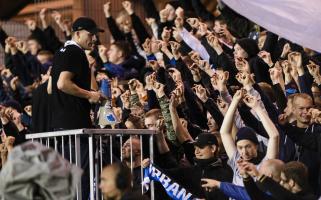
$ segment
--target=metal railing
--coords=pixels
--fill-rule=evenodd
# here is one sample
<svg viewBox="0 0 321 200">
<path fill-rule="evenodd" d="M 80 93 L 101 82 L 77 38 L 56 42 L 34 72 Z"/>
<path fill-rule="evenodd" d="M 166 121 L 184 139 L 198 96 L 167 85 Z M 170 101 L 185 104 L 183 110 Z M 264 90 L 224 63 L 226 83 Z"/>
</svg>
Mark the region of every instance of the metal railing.
<svg viewBox="0 0 321 200">
<path fill-rule="evenodd" d="M 129 137 L 130 143 L 130 168 L 133 174 L 133 169 L 134 165 L 133 160 L 133 147 L 132 138 L 138 136 L 140 143 L 140 148 L 141 152 L 140 161 L 143 161 L 143 135 L 148 137 L 149 156 L 152 163 L 154 155 L 153 148 L 153 137 L 156 133 L 156 131 L 141 129 L 76 129 L 74 130 L 67 130 L 30 134 L 26 135 L 26 139 L 39 142 L 45 146 L 53 148 L 61 154 L 63 158 L 65 158 L 77 166 L 81 168 L 82 150 L 82 146 L 86 146 L 88 143 L 89 175 L 90 199 L 95 200 L 103 199 L 103 196 L 99 194 L 99 187 L 100 174 L 103 168 L 103 157 L 107 155 L 104 151 L 108 146 L 110 159 L 108 163 L 113 163 L 114 153 L 120 153 L 120 160 L 123 161 L 122 151 L 123 137 Z M 82 192 L 81 181 L 77 187 L 77 200 L 87 199 L 82 197 Z M 118 140 L 120 148 L 118 152 L 114 152 L 113 143 Z M 154 200 L 154 185 L 152 182 L 151 187 L 151 199 Z M 143 170 L 141 167 L 141 180 L 143 180 Z M 142 191 L 143 193 L 143 187 L 141 184 Z"/>
</svg>

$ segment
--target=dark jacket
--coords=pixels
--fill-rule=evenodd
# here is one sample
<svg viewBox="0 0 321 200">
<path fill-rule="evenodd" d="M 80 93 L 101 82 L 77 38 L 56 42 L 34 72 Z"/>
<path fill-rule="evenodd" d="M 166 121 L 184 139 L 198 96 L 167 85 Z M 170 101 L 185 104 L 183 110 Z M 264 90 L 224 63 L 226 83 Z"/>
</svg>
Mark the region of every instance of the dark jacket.
<svg viewBox="0 0 321 200">
<path fill-rule="evenodd" d="M 204 190 L 201 186 L 201 178 L 208 178 L 228 182 L 232 181 L 232 171 L 223 165 L 222 160 L 215 158 L 205 160 L 196 160 L 196 165 L 191 167 L 179 168 L 174 169 L 166 170 L 166 174 L 173 178 L 176 181 L 197 197 L 202 198 L 209 200 L 214 199 L 226 200 L 228 199 L 219 189 L 215 189 L 210 192 Z"/>
<path fill-rule="evenodd" d="M 320 126 L 314 126 L 310 128 L 306 129 L 299 128 L 290 124 L 285 124 L 287 125 L 282 126 L 282 128 L 285 132 L 294 142 L 302 147 L 301 150 L 306 152 L 301 154 L 303 158 L 303 156 L 310 156 L 312 155 L 310 154 L 315 152 L 317 157 L 311 157 L 314 159 L 312 160 L 307 159 L 312 164 L 319 164 L 319 167 L 316 172 L 311 172 L 310 168 L 309 170 L 309 174 L 311 174 L 309 178 L 314 177 L 314 180 L 318 182 L 310 186 L 313 186 L 315 190 L 317 190 L 319 195 L 321 188 L 320 184 L 321 176 L 321 167 L 320 163 L 321 157 L 321 131 Z M 307 165 L 304 161 L 304 157 L 302 162 L 306 164 Z M 315 159 L 317 162 L 319 163 L 315 163 Z"/>
<path fill-rule="evenodd" d="M 268 177 L 264 176 L 261 176 L 257 182 L 256 182 L 259 188 L 263 191 L 267 193 L 270 193 L 273 198 L 269 198 L 271 199 L 282 200 L 316 200 L 319 199 L 315 196 L 311 194 L 304 191 L 301 191 L 297 193 L 292 193 L 284 188 L 279 184 L 272 179 Z"/>
</svg>

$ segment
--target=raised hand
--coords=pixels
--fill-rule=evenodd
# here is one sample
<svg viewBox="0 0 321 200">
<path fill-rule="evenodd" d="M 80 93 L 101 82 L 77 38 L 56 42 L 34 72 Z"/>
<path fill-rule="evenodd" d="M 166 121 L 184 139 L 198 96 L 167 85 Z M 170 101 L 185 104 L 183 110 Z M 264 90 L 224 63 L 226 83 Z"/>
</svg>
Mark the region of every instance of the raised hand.
<svg viewBox="0 0 321 200">
<path fill-rule="evenodd" d="M 150 90 L 154 89 L 153 88 L 153 85 L 156 79 L 155 73 L 151 73 L 153 74 L 148 75 L 145 77 L 145 81 L 146 85 L 145 84 L 145 89 Z"/>
<path fill-rule="evenodd" d="M 120 98 L 123 104 L 124 108 L 129 109 L 130 107 L 130 92 L 131 91 L 127 90 L 122 94 L 121 93 Z"/>
<path fill-rule="evenodd" d="M 179 56 L 179 50 L 181 45 L 180 44 L 180 43 L 173 41 L 169 41 L 169 44 L 171 48 L 172 52 L 174 56 L 177 55 L 175 56 Z"/>
<path fill-rule="evenodd" d="M 157 120 L 156 123 L 156 128 L 159 133 L 159 134 L 163 134 L 163 133 L 166 128 L 164 118 L 161 118 Z"/>
<path fill-rule="evenodd" d="M 169 10 L 165 8 L 166 9 L 164 9 L 159 12 L 160 20 L 162 22 L 166 22 L 168 20 L 169 14 Z"/>
<path fill-rule="evenodd" d="M 65 18 L 62 22 L 61 28 L 65 33 L 66 31 L 66 35 L 69 36 L 71 35 L 71 25 L 72 25 L 70 20 L 66 19 Z"/>
<path fill-rule="evenodd" d="M 225 72 L 221 70 L 217 70 L 215 74 L 212 76 L 211 81 L 212 85 L 214 89 L 220 91 L 218 92 L 222 92 L 227 91 L 227 87 L 226 85 L 229 77 L 229 73 L 227 71 Z"/>
<path fill-rule="evenodd" d="M 198 18 L 189 18 L 186 20 L 189 25 L 193 28 L 198 29 L 199 25 L 199 23 L 200 23 Z"/>
<path fill-rule="evenodd" d="M 246 72 L 240 72 L 236 75 L 236 79 L 242 84 L 245 89 L 249 90 L 252 86 L 254 83 L 254 82 L 252 74 L 250 74 Z"/>
<path fill-rule="evenodd" d="M 32 19 L 27 19 L 25 22 L 25 23 L 30 31 L 34 31 L 36 28 L 36 21 Z"/>
<path fill-rule="evenodd" d="M 153 85 L 153 89 L 156 94 L 157 97 L 160 98 L 164 96 L 165 94 L 164 89 L 165 85 L 156 81 L 154 81 Z"/>
<path fill-rule="evenodd" d="M 99 55 L 100 57 L 103 62 L 104 63 L 108 62 L 107 51 L 108 51 L 106 47 L 103 45 L 99 45 L 98 48 Z"/>
<path fill-rule="evenodd" d="M 184 9 L 180 7 L 178 7 L 175 11 L 176 17 L 184 18 Z"/>
<path fill-rule="evenodd" d="M 151 42 L 150 38 L 146 38 L 146 39 L 142 45 L 142 46 L 144 50 L 147 54 L 148 55 L 152 54 L 151 53 Z"/>
<path fill-rule="evenodd" d="M 224 100 L 223 99 L 221 96 L 219 96 L 216 101 L 216 103 L 221 113 L 224 115 L 226 114 L 228 110 L 229 104 Z"/>
<path fill-rule="evenodd" d="M 246 90 L 244 89 L 239 89 L 241 90 L 237 90 L 234 95 L 233 98 L 232 102 L 233 101 L 239 102 L 242 98 L 243 100 L 244 95 L 246 94 Z"/>
<path fill-rule="evenodd" d="M 320 66 L 315 64 L 314 62 L 310 60 L 308 66 L 307 64 L 307 69 L 308 67 L 309 72 L 314 78 L 320 76 Z"/>
<path fill-rule="evenodd" d="M 280 63 L 284 73 L 287 74 L 287 73 L 290 74 L 291 67 L 289 62 L 287 61 L 289 60 L 285 60 Z"/>
<path fill-rule="evenodd" d="M 199 75 L 200 73 L 199 72 L 199 68 L 197 64 L 196 63 L 192 63 L 194 64 L 188 66 L 188 67 L 190 70 L 193 76 L 194 75 Z"/>
<path fill-rule="evenodd" d="M 28 46 L 26 41 L 22 40 L 17 42 L 16 43 L 16 48 L 24 54 L 26 54 L 28 51 Z"/>
<path fill-rule="evenodd" d="M 314 108 L 310 108 L 308 114 L 309 115 L 311 116 L 310 123 L 311 124 L 316 123 L 320 124 L 321 120 L 321 111 L 318 109 Z"/>
<path fill-rule="evenodd" d="M 173 34 L 172 34 L 174 39 L 176 40 L 174 41 L 181 42 L 183 40 L 180 34 L 180 28 L 177 27 L 176 23 L 176 22 L 178 19 L 177 17 L 175 20 L 175 25 L 176 27 L 173 27 Z"/>
<path fill-rule="evenodd" d="M 250 73 L 250 66 L 247 60 L 243 58 L 235 58 L 235 65 L 238 70 L 238 71 Z"/>
<path fill-rule="evenodd" d="M 39 16 L 41 20 L 45 20 L 47 8 L 42 8 L 39 13 Z"/>
<path fill-rule="evenodd" d="M 10 69 L 5 69 L 1 70 L 1 76 L 5 77 L 6 78 L 10 78 L 12 75 L 12 71 L 11 73 Z"/>
<path fill-rule="evenodd" d="M 183 28 L 184 20 L 182 17 L 176 17 L 176 20 L 175 18 L 174 22 L 176 29 L 181 30 Z"/>
<path fill-rule="evenodd" d="M 296 68 L 296 69 L 300 74 L 305 72 L 304 71 L 302 64 L 302 57 L 301 53 L 297 52 L 292 52 L 288 54 L 288 60 L 290 63 L 292 67 L 292 68 Z"/>
<path fill-rule="evenodd" d="M 239 170 L 243 172 L 243 174 L 246 174 L 251 176 L 252 177 L 258 177 L 260 173 L 258 171 L 255 165 L 246 161 L 238 161 L 237 163 Z"/>
<path fill-rule="evenodd" d="M 181 81 L 180 83 L 178 83 L 176 88 L 175 89 L 172 93 L 178 101 L 179 104 L 183 103 L 185 101 L 184 90 L 184 85 Z"/>
<path fill-rule="evenodd" d="M 155 60 L 150 60 L 149 62 L 148 60 L 148 65 L 154 70 L 152 71 L 157 71 L 159 68 L 160 67 L 158 62 Z"/>
<path fill-rule="evenodd" d="M 18 76 L 15 76 L 15 77 L 11 79 L 10 84 L 11 89 L 14 91 L 16 91 L 17 88 L 19 83 L 19 79 Z"/>
<path fill-rule="evenodd" d="M 109 2 L 106 2 L 103 6 L 104 14 L 105 12 L 105 17 L 108 18 L 111 16 L 110 9 L 111 11 L 111 2 L 107 1 Z"/>
<path fill-rule="evenodd" d="M 171 29 L 167 29 L 169 28 L 166 26 L 165 26 L 161 35 L 162 40 L 165 42 L 169 42 L 169 40 L 171 36 Z"/>
<path fill-rule="evenodd" d="M 61 24 L 62 22 L 62 17 L 61 13 L 55 10 L 51 12 L 51 16 L 55 21 L 57 24 Z"/>
<path fill-rule="evenodd" d="M 188 54 L 192 60 L 196 63 L 199 63 L 200 59 L 200 57 L 199 53 L 195 51 L 192 51 Z"/>
<path fill-rule="evenodd" d="M 136 94 L 136 89 L 138 80 L 136 79 L 131 79 L 131 81 L 130 79 L 128 83 L 131 94 Z"/>
<path fill-rule="evenodd" d="M 223 50 L 218 38 L 212 34 L 208 34 L 206 37 L 208 43 L 217 53 L 219 56 L 222 52 L 223 54 Z"/>
<path fill-rule="evenodd" d="M 159 43 L 161 51 L 166 54 L 169 53 L 170 53 L 168 49 L 168 43 L 164 41 L 160 40 Z"/>
<path fill-rule="evenodd" d="M 46 15 L 47 9 L 46 8 L 42 8 L 39 13 L 39 17 L 42 25 L 42 28 L 45 29 L 48 27 L 46 20 Z"/>
<path fill-rule="evenodd" d="M 208 95 L 207 97 L 206 91 L 204 87 L 200 85 L 196 85 L 192 88 L 197 97 L 204 103 L 208 100 Z"/>
<path fill-rule="evenodd" d="M 269 68 L 270 77 L 273 83 L 274 84 L 280 83 L 279 82 L 279 81 L 282 76 L 282 69 L 279 67 L 274 67 L 270 69 Z"/>
<path fill-rule="evenodd" d="M 123 7 L 129 15 L 132 15 L 134 12 L 132 4 L 130 1 L 123 1 L 122 4 Z"/>
<path fill-rule="evenodd" d="M 214 72 L 213 71 L 211 68 L 211 67 L 208 61 L 204 60 L 199 60 L 198 64 L 199 68 L 205 72 L 210 76 L 212 76 Z"/>
<path fill-rule="evenodd" d="M 260 51 L 258 55 L 267 65 L 269 65 L 270 68 L 271 66 L 272 68 L 273 64 L 270 53 L 266 51 Z"/>
<path fill-rule="evenodd" d="M 12 36 L 8 37 L 7 37 L 5 41 L 5 42 L 10 48 L 15 47 L 16 47 L 16 43 L 17 39 L 14 37 L 10 37 Z"/>
<path fill-rule="evenodd" d="M 283 58 L 284 58 L 291 52 L 291 48 L 289 43 L 286 43 L 283 48 L 283 50 L 280 57 Z"/>
<path fill-rule="evenodd" d="M 255 109 L 259 107 L 260 106 L 259 102 L 257 98 L 249 94 L 246 94 L 243 99 L 243 102 L 249 107 L 253 109 Z"/>
</svg>

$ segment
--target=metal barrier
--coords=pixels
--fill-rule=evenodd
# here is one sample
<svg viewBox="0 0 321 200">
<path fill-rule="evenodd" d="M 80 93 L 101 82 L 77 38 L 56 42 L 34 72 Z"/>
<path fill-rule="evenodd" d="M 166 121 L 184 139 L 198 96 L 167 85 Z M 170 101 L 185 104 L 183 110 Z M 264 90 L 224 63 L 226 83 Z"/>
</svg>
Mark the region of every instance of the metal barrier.
<svg viewBox="0 0 321 200">
<path fill-rule="evenodd" d="M 77 129 L 75 130 L 68 130 L 49 132 L 30 134 L 26 135 L 26 139 L 34 141 L 35 140 L 48 147 L 52 147 L 61 154 L 63 158 L 65 158 L 77 166 L 81 168 L 81 145 L 86 140 L 88 140 L 89 164 L 89 168 L 90 200 L 96 200 L 103 199 L 103 195 L 99 195 L 99 187 L 100 174 L 103 168 L 103 142 L 106 141 L 109 148 L 110 163 L 112 163 L 114 155 L 113 145 L 113 141 L 119 139 L 120 147 L 120 160 L 123 161 L 122 151 L 123 137 L 129 136 L 130 144 L 130 168 L 133 174 L 133 154 L 132 137 L 138 135 L 140 142 L 140 146 L 141 152 L 140 161 L 143 161 L 143 135 L 148 136 L 149 148 L 150 155 L 149 156 L 152 163 L 153 161 L 153 137 L 156 133 L 156 131 L 141 129 Z M 82 198 L 81 183 L 79 183 L 77 187 L 77 200 L 81 200 L 86 198 Z M 154 200 L 154 185 L 152 181 L 151 186 L 151 199 Z M 143 170 L 141 167 L 141 180 L 143 180 Z M 143 186 L 141 186 L 142 190 L 143 193 Z"/>
</svg>

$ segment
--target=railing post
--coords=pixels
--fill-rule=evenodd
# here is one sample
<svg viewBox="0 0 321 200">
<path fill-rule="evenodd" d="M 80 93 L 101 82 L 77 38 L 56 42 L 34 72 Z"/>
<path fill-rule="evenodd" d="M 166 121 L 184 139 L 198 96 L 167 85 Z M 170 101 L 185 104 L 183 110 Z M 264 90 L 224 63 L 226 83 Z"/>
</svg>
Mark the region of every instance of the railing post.
<svg viewBox="0 0 321 200">
<path fill-rule="evenodd" d="M 81 167 L 81 154 L 80 147 L 81 149 L 80 144 L 80 135 L 75 135 L 75 161 L 76 167 L 77 165 L 80 169 Z M 82 183 L 81 178 L 77 186 L 77 200 L 81 200 L 83 199 L 82 196 Z M 70 139 L 69 141 L 70 145 L 72 141 Z M 71 157 L 70 160 L 72 159 Z"/>
<path fill-rule="evenodd" d="M 91 133 L 88 138 L 89 146 L 89 167 L 90 183 L 90 200 L 94 200 L 94 170 L 93 148 L 93 137 Z M 97 183 L 97 180 L 96 181 Z"/>
<path fill-rule="evenodd" d="M 123 137 L 124 135 L 129 136 L 130 144 L 130 167 L 132 172 L 134 165 L 133 148 L 133 139 L 134 135 L 139 135 L 140 141 L 141 154 L 140 159 L 143 160 L 143 134 L 150 138 L 148 139 L 150 154 L 149 156 L 152 163 L 154 160 L 154 137 L 155 131 L 145 130 L 125 130 L 121 129 L 117 130 L 113 129 L 77 129 L 75 130 L 68 130 L 53 132 L 38 133 L 26 135 L 26 139 L 34 141 L 39 140 L 43 145 L 46 141 L 46 146 L 50 145 L 50 138 L 54 137 L 54 148 L 59 151 L 61 147 L 62 156 L 66 159 L 69 157 L 70 162 L 75 164 L 78 167 L 83 168 L 82 163 L 83 158 L 81 154 L 85 155 L 82 148 L 86 147 L 86 155 L 89 154 L 87 158 L 89 162 L 89 166 L 87 165 L 85 169 L 89 176 L 89 183 L 86 183 L 87 188 L 89 184 L 90 194 L 90 200 L 95 200 L 103 199 L 102 194 L 101 196 L 98 188 L 101 171 L 103 167 L 103 147 L 103 141 L 102 136 L 106 136 L 109 137 L 109 153 L 107 148 L 106 154 L 110 153 L 110 163 L 113 163 L 113 138 L 119 136 L 120 144 L 121 160 L 122 158 L 122 151 Z M 87 200 L 88 196 L 82 196 L 82 185 L 81 180 L 77 185 L 76 196 L 78 200 L 86 199 Z M 150 190 L 150 199 L 155 200 L 154 182 L 152 180 Z M 85 140 L 85 144 L 81 143 L 84 136 L 89 140 Z M 99 140 L 96 147 L 96 142 L 94 143 L 96 135 Z M 141 177 L 143 181 L 143 170 L 141 167 Z M 67 143 L 68 138 L 69 142 Z M 57 141 L 61 138 L 61 140 Z"/>
<path fill-rule="evenodd" d="M 154 159 L 154 154 L 153 141 L 153 137 L 155 136 L 151 135 L 149 137 L 149 141 L 150 157 L 150 162 L 153 163 Z M 151 200 L 154 200 L 154 181 L 151 181 Z"/>
</svg>

